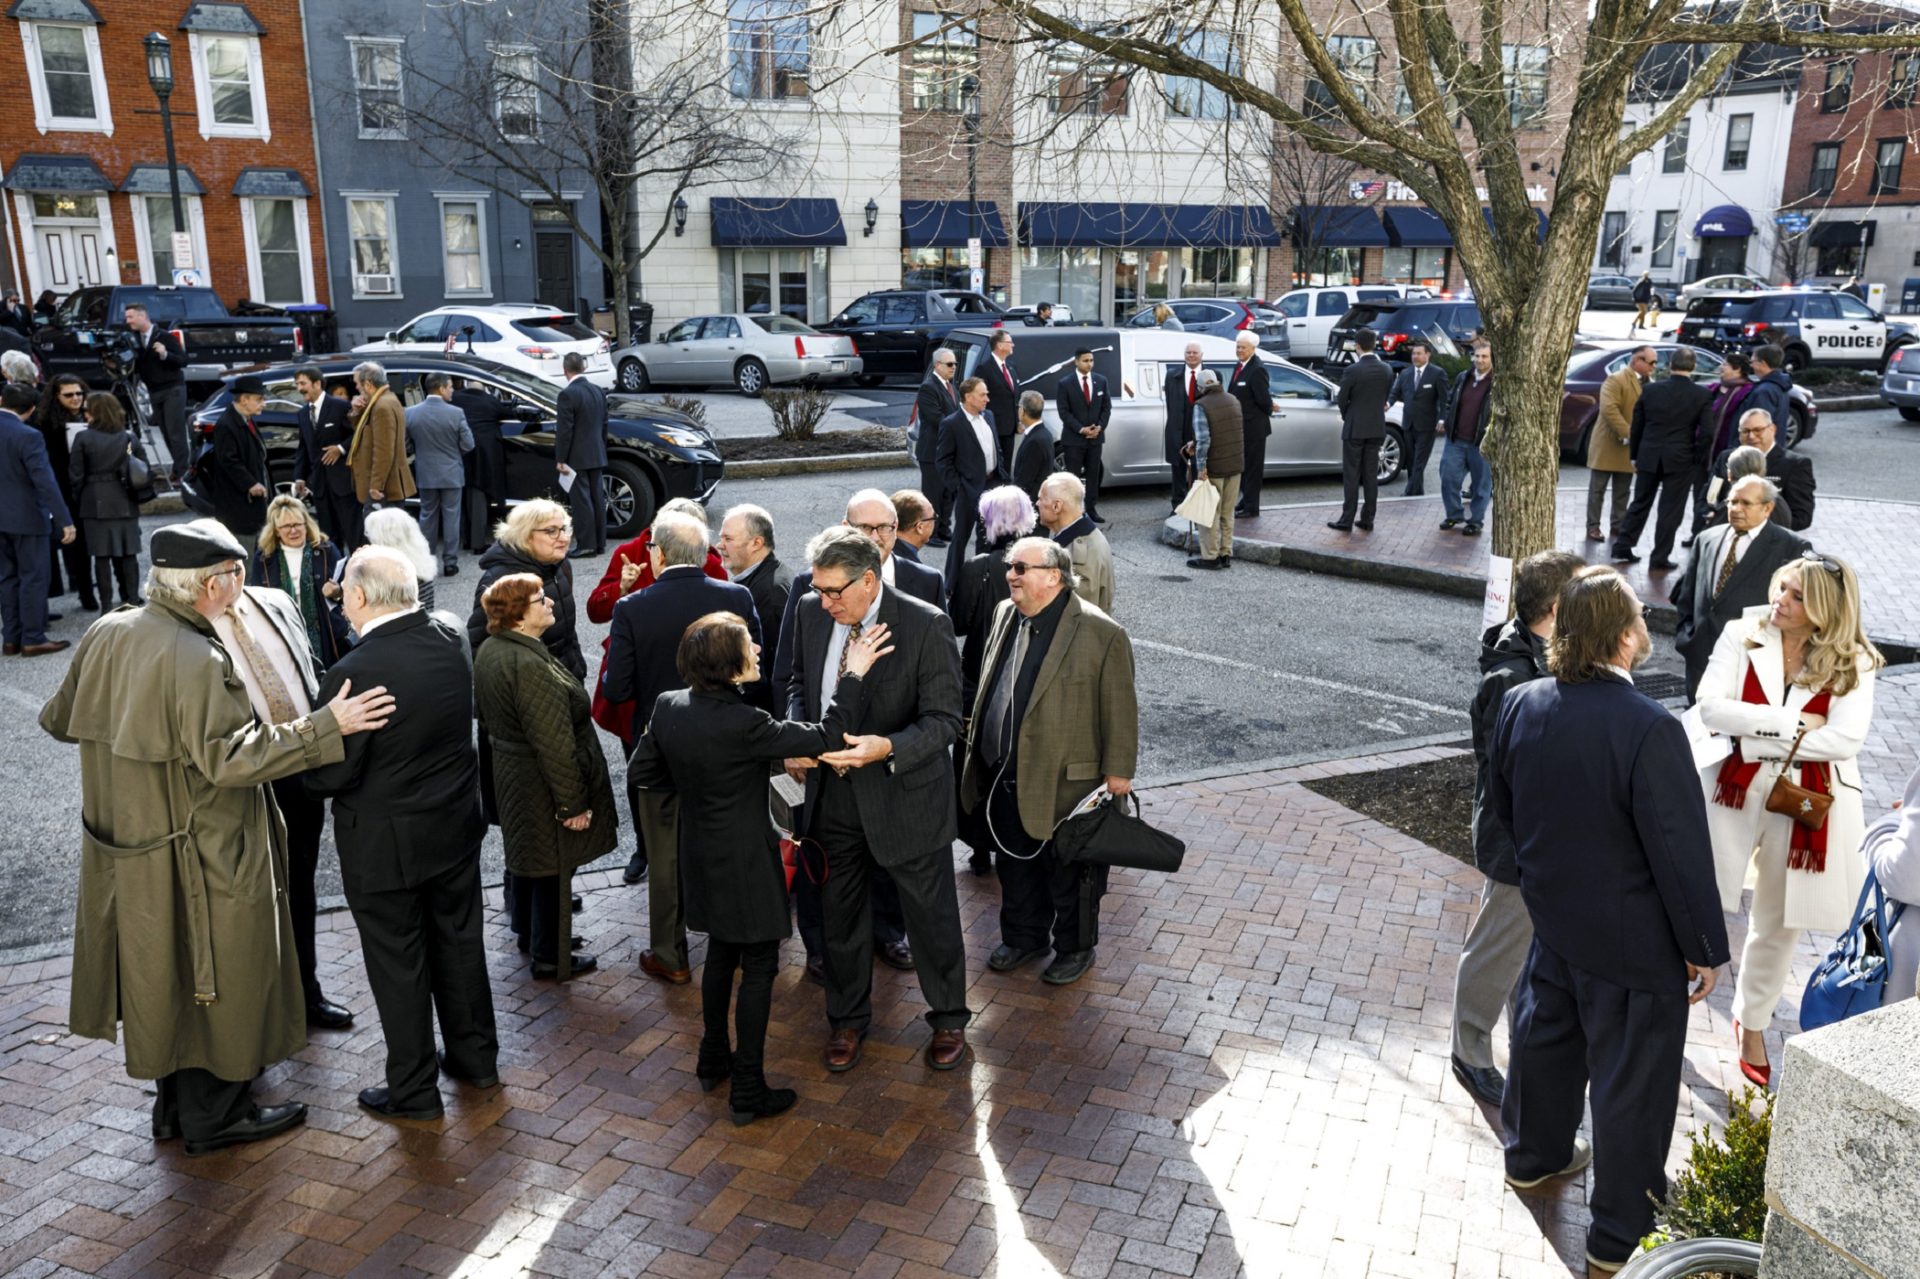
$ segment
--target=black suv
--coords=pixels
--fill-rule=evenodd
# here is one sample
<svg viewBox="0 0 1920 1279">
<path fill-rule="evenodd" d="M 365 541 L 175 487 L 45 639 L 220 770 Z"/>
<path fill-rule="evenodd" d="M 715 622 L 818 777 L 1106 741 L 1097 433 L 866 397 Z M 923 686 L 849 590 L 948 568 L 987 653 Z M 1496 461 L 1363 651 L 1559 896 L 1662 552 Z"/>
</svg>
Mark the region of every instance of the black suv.
<svg viewBox="0 0 1920 1279">
<path fill-rule="evenodd" d="M 1796 370 L 1814 363 L 1865 366 L 1884 371 L 1891 353 L 1920 337 L 1912 325 L 1890 321 L 1850 293 L 1821 290 L 1767 290 L 1751 292 L 1702 294 L 1692 299 L 1679 326 L 1676 339 L 1718 351 L 1749 354 L 1759 345 L 1773 343 L 1782 347 L 1788 369 Z"/>
<path fill-rule="evenodd" d="M 958 290 L 883 290 L 862 295 L 833 319 L 818 327 L 823 331 L 851 336 L 863 361 L 864 372 L 855 380 L 862 386 L 876 386 L 889 377 L 909 377 L 917 382 L 925 374 L 931 353 L 955 329 L 999 324 L 1004 309 L 981 294 Z"/>
<path fill-rule="evenodd" d="M 603 475 L 609 539 L 627 540 L 650 524 L 660 503 L 679 496 L 706 502 L 720 483 L 724 466 L 707 431 L 676 410 L 616 392 L 609 396 L 608 461 Z M 544 497 L 566 503 L 556 477 L 553 449 L 558 388 L 538 377 L 480 357 L 395 354 L 379 361 L 387 373 L 391 390 L 408 406 L 424 399 L 421 378 L 438 371 L 478 387 L 502 401 L 509 503 Z M 287 364 L 247 370 L 265 381 L 268 401 L 256 421 L 266 447 L 270 472 L 276 484 L 290 483 L 304 405 L 294 388 L 294 374 L 303 365 Z M 195 443 L 206 439 L 232 398 L 225 382 L 191 416 Z M 353 393 L 352 371 L 362 357 L 336 357 L 316 361 L 330 393 Z"/>
<path fill-rule="evenodd" d="M 1371 328 L 1378 338 L 1377 353 L 1392 364 L 1408 363 L 1407 345 L 1419 338 L 1429 342 L 1435 354 L 1469 356 L 1472 337 L 1483 321 L 1474 301 L 1427 298 L 1389 298 L 1361 302 L 1351 307 L 1329 333 L 1326 362 L 1329 367 L 1349 365 L 1357 356 L 1352 340 L 1362 328 Z"/>
</svg>

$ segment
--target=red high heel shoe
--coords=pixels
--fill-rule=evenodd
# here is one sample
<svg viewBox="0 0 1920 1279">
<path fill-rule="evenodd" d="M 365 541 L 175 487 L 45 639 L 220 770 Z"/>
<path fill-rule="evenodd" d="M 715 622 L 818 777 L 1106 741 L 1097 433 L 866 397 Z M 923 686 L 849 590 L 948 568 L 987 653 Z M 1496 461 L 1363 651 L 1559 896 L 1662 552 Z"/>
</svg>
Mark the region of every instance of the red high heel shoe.
<svg viewBox="0 0 1920 1279">
<path fill-rule="evenodd" d="M 1769 1087 L 1771 1070 L 1770 1063 L 1764 1063 L 1757 1066 L 1750 1063 L 1744 1058 L 1744 1045 L 1743 1036 L 1739 1021 L 1735 1018 L 1734 1023 L 1737 1057 L 1742 1074 L 1751 1082 L 1764 1088 Z"/>
</svg>

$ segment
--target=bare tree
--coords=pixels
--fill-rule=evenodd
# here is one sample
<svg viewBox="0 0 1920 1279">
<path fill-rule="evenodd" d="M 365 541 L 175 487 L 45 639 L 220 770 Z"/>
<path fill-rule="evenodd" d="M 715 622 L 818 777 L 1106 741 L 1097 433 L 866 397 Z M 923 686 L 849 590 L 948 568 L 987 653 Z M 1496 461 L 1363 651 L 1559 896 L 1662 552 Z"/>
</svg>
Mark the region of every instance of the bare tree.
<svg viewBox="0 0 1920 1279">
<path fill-rule="evenodd" d="M 1379 204 L 1385 181 L 1369 177 L 1368 170 L 1351 158 L 1314 149 L 1295 137 L 1288 137 L 1272 149 L 1272 182 L 1274 207 L 1300 210 L 1285 231 L 1291 242 L 1294 256 L 1293 277 L 1296 284 L 1308 282 L 1318 271 L 1342 211 L 1349 208 L 1371 209 Z"/>
</svg>

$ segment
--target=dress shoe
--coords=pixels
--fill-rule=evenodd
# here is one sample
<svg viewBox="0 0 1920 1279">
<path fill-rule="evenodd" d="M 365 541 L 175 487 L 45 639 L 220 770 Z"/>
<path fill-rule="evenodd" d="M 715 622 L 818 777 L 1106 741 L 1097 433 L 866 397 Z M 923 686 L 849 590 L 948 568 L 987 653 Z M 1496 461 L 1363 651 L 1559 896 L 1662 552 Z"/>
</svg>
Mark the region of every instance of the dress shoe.
<svg viewBox="0 0 1920 1279">
<path fill-rule="evenodd" d="M 1449 531 L 1460 525 L 1463 521 L 1459 518 L 1449 517 L 1444 519 L 1439 525 L 1440 531 Z"/>
<path fill-rule="evenodd" d="M 577 953 L 571 957 L 571 975 L 575 977 L 596 971 L 598 966 L 597 957 L 591 954 Z M 557 962 L 545 962 L 537 960 L 532 965 L 532 977 L 541 980 L 557 980 L 559 975 Z"/>
<path fill-rule="evenodd" d="M 662 961 L 650 950 L 646 950 L 640 955 L 639 966 L 642 972 L 661 981 L 676 985 L 686 985 L 692 980 L 690 970 L 685 968 L 672 968 Z"/>
<path fill-rule="evenodd" d="M 1510 1173 L 1505 1176 L 1506 1183 L 1514 1189 L 1529 1189 L 1540 1185 L 1549 1180 L 1575 1175 L 1584 1170 L 1592 1161 L 1592 1147 L 1586 1140 L 1575 1137 L 1571 1162 L 1561 1170 L 1527 1178 L 1518 1178 Z"/>
<path fill-rule="evenodd" d="M 927 546 L 931 549 L 945 549 L 951 544 L 948 538 L 936 535 L 928 540 Z"/>
<path fill-rule="evenodd" d="M 1656 572 L 1674 571 L 1678 566 L 1676 562 L 1670 560 L 1657 558 L 1649 561 L 1648 566 L 1649 571 Z"/>
<path fill-rule="evenodd" d="M 826 986 L 826 980 L 823 957 L 818 956 L 809 956 L 804 966 L 804 974 L 806 979 L 817 985 Z"/>
<path fill-rule="evenodd" d="M 309 1028 L 328 1030 L 343 1030 L 353 1026 L 353 1015 L 349 1010 L 323 998 L 308 1001 L 306 1008 L 306 1020 Z"/>
<path fill-rule="evenodd" d="M 1591 527 L 1586 530 L 1585 537 L 1587 541 L 1592 541 L 1597 542 L 1606 540 L 1605 536 L 1599 528 L 1595 527 Z"/>
<path fill-rule="evenodd" d="M 1227 555 L 1223 555 L 1216 558 L 1216 567 L 1221 570 L 1225 570 L 1231 567 L 1232 561 L 1231 557 Z"/>
<path fill-rule="evenodd" d="M 896 970 L 909 971 L 914 970 L 914 960 L 910 944 L 904 940 L 894 942 L 882 943 L 876 947 L 876 955 L 885 963 Z"/>
<path fill-rule="evenodd" d="M 21 654 L 21 646 L 16 643 L 6 643 L 0 646 L 0 655 L 11 656 L 15 656 Z"/>
<path fill-rule="evenodd" d="M 577 893 L 570 894 L 570 913 L 576 914 L 584 912 L 584 902 L 582 896 Z"/>
<path fill-rule="evenodd" d="M 1640 562 L 1641 557 L 1630 549 L 1624 548 L 1616 548 L 1611 554 L 1611 562 L 1618 564 L 1632 564 Z"/>
<path fill-rule="evenodd" d="M 737 1106 L 730 1106 L 730 1119 L 735 1126 L 745 1126 L 759 1119 L 773 1117 L 792 1109 L 799 1097 L 794 1090 L 762 1088 L 760 1097 L 752 1104 L 744 1108 Z"/>
<path fill-rule="evenodd" d="M 169 1121 L 154 1121 L 151 1127 L 152 1139 L 157 1142 L 178 1139 L 182 1134 L 177 1119 Z"/>
<path fill-rule="evenodd" d="M 1089 512 L 1088 517 L 1095 525 L 1104 527 L 1108 524 L 1108 520 L 1102 515 L 1096 512 Z"/>
<path fill-rule="evenodd" d="M 477 1088 L 492 1088 L 500 1085 L 500 1078 L 497 1072 L 476 1076 L 463 1074 L 455 1070 L 449 1065 L 447 1055 L 444 1049 L 437 1052 L 437 1058 L 440 1072 L 459 1082 Z"/>
<path fill-rule="evenodd" d="M 1044 946 L 1028 949 L 1016 949 L 1004 943 L 995 948 L 989 957 L 987 962 L 990 969 L 997 972 L 1009 972 L 1048 953 L 1048 948 Z"/>
<path fill-rule="evenodd" d="M 47 621 L 52 622 L 62 620 L 64 615 L 62 613 L 50 610 L 46 615 Z"/>
<path fill-rule="evenodd" d="M 30 657 L 61 652 L 71 647 L 71 642 L 66 640 L 58 640 L 25 645 L 19 650 L 21 655 Z"/>
<path fill-rule="evenodd" d="M 188 1140 L 185 1145 L 186 1154 L 196 1156 L 212 1153 L 225 1148 L 272 1138 L 305 1121 L 308 1107 L 300 1103 L 287 1103 L 279 1105 L 255 1107 L 246 1116 L 204 1140 Z"/>
<path fill-rule="evenodd" d="M 832 1031 L 823 1053 L 823 1061 L 827 1070 L 832 1073 L 842 1073 L 852 1069 L 860 1061 L 864 1039 L 864 1032 L 853 1028 L 843 1028 Z"/>
<path fill-rule="evenodd" d="M 1680 543 L 1681 548 L 1685 549 L 1689 548 L 1694 544 L 1695 538 L 1691 535 L 1682 539 Z"/>
<path fill-rule="evenodd" d="M 1505 1079 L 1496 1067 L 1481 1068 L 1469 1065 L 1455 1054 L 1451 1058 L 1452 1073 L 1465 1089 L 1481 1102 L 1496 1107 L 1501 1105 L 1504 1097 Z"/>
<path fill-rule="evenodd" d="M 569 951 L 577 952 L 583 950 L 587 943 L 585 939 L 578 935 L 572 935 L 569 940 Z M 516 935 L 516 946 L 520 953 L 525 954 L 530 953 L 530 947 L 526 938 L 522 935 Z"/>
<path fill-rule="evenodd" d="M 1747 1061 L 1745 1056 L 1744 1039 L 1739 1021 L 1735 1018 L 1734 1025 L 1737 1054 L 1741 1071 L 1744 1077 L 1759 1087 L 1765 1088 L 1770 1086 L 1771 1067 L 1768 1060 L 1756 1065 Z"/>
<path fill-rule="evenodd" d="M 1370 521 L 1356 521 L 1354 525 L 1355 529 L 1361 531 L 1373 531 L 1374 524 Z"/>
<path fill-rule="evenodd" d="M 443 566 L 442 572 L 443 576 L 449 578 L 457 576 L 459 572 L 458 564 L 448 564 Z"/>
<path fill-rule="evenodd" d="M 1477 521 L 1468 521 L 1462 528 L 1463 535 L 1468 536 L 1479 536 L 1483 531 L 1483 526 L 1481 522 Z"/>
<path fill-rule="evenodd" d="M 1187 568 L 1210 571 L 1219 569 L 1221 566 L 1217 558 L 1201 557 L 1193 557 L 1186 560 Z"/>
<path fill-rule="evenodd" d="M 391 1102 L 389 1088 L 383 1086 L 364 1089 L 358 1093 L 358 1102 L 365 1109 L 384 1118 L 408 1120 L 427 1121 L 442 1119 L 445 1113 L 443 1106 L 437 1103 L 428 1107 L 404 1107 Z"/>
<path fill-rule="evenodd" d="M 1042 973 L 1043 982 L 1053 985 L 1066 985 L 1075 982 L 1089 970 L 1095 960 L 1095 950 L 1091 947 L 1085 950 L 1057 954 L 1054 960 Z"/>
<path fill-rule="evenodd" d="M 931 1069 L 943 1071 L 952 1070 L 962 1063 L 967 1053 L 967 1047 L 964 1029 L 935 1029 L 925 1052 L 926 1063 Z"/>
<path fill-rule="evenodd" d="M 623 882 L 628 885 L 636 885 L 646 879 L 649 871 L 649 863 L 645 852 L 636 852 L 629 860 L 623 872 Z"/>
<path fill-rule="evenodd" d="M 1353 524 L 1346 521 L 1337 520 L 1327 522 L 1326 527 L 1333 530 L 1343 532 L 1351 532 L 1353 528 Z"/>
<path fill-rule="evenodd" d="M 595 558 L 597 553 L 591 550 L 586 549 L 574 550 L 568 554 L 567 558 L 572 559 L 590 559 Z"/>
<path fill-rule="evenodd" d="M 975 876 L 984 877 L 993 873 L 993 863 L 991 851 L 974 850 L 969 856 L 969 869 Z"/>
<path fill-rule="evenodd" d="M 103 611 L 99 602 L 92 594 L 80 597 L 80 604 L 83 611 L 98 612 Z"/>
</svg>

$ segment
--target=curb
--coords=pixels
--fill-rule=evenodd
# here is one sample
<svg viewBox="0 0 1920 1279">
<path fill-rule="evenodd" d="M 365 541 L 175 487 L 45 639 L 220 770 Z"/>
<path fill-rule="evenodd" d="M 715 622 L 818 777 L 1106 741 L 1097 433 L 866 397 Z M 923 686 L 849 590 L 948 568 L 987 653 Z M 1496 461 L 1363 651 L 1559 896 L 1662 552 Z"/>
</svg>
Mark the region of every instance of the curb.
<svg viewBox="0 0 1920 1279">
<path fill-rule="evenodd" d="M 901 468 L 913 465 L 910 452 L 895 451 L 778 459 L 749 459 L 725 462 L 725 475 L 729 478 L 761 478 L 782 476 Z"/>
<path fill-rule="evenodd" d="M 186 513 L 187 509 L 183 501 L 177 493 L 168 493 L 157 496 L 140 508 L 140 515 L 161 515 Z"/>
<path fill-rule="evenodd" d="M 1813 403 L 1821 413 L 1838 412 L 1866 411 L 1894 407 L 1883 401 L 1878 394 L 1863 394 L 1824 399 L 1816 396 Z"/>
</svg>

